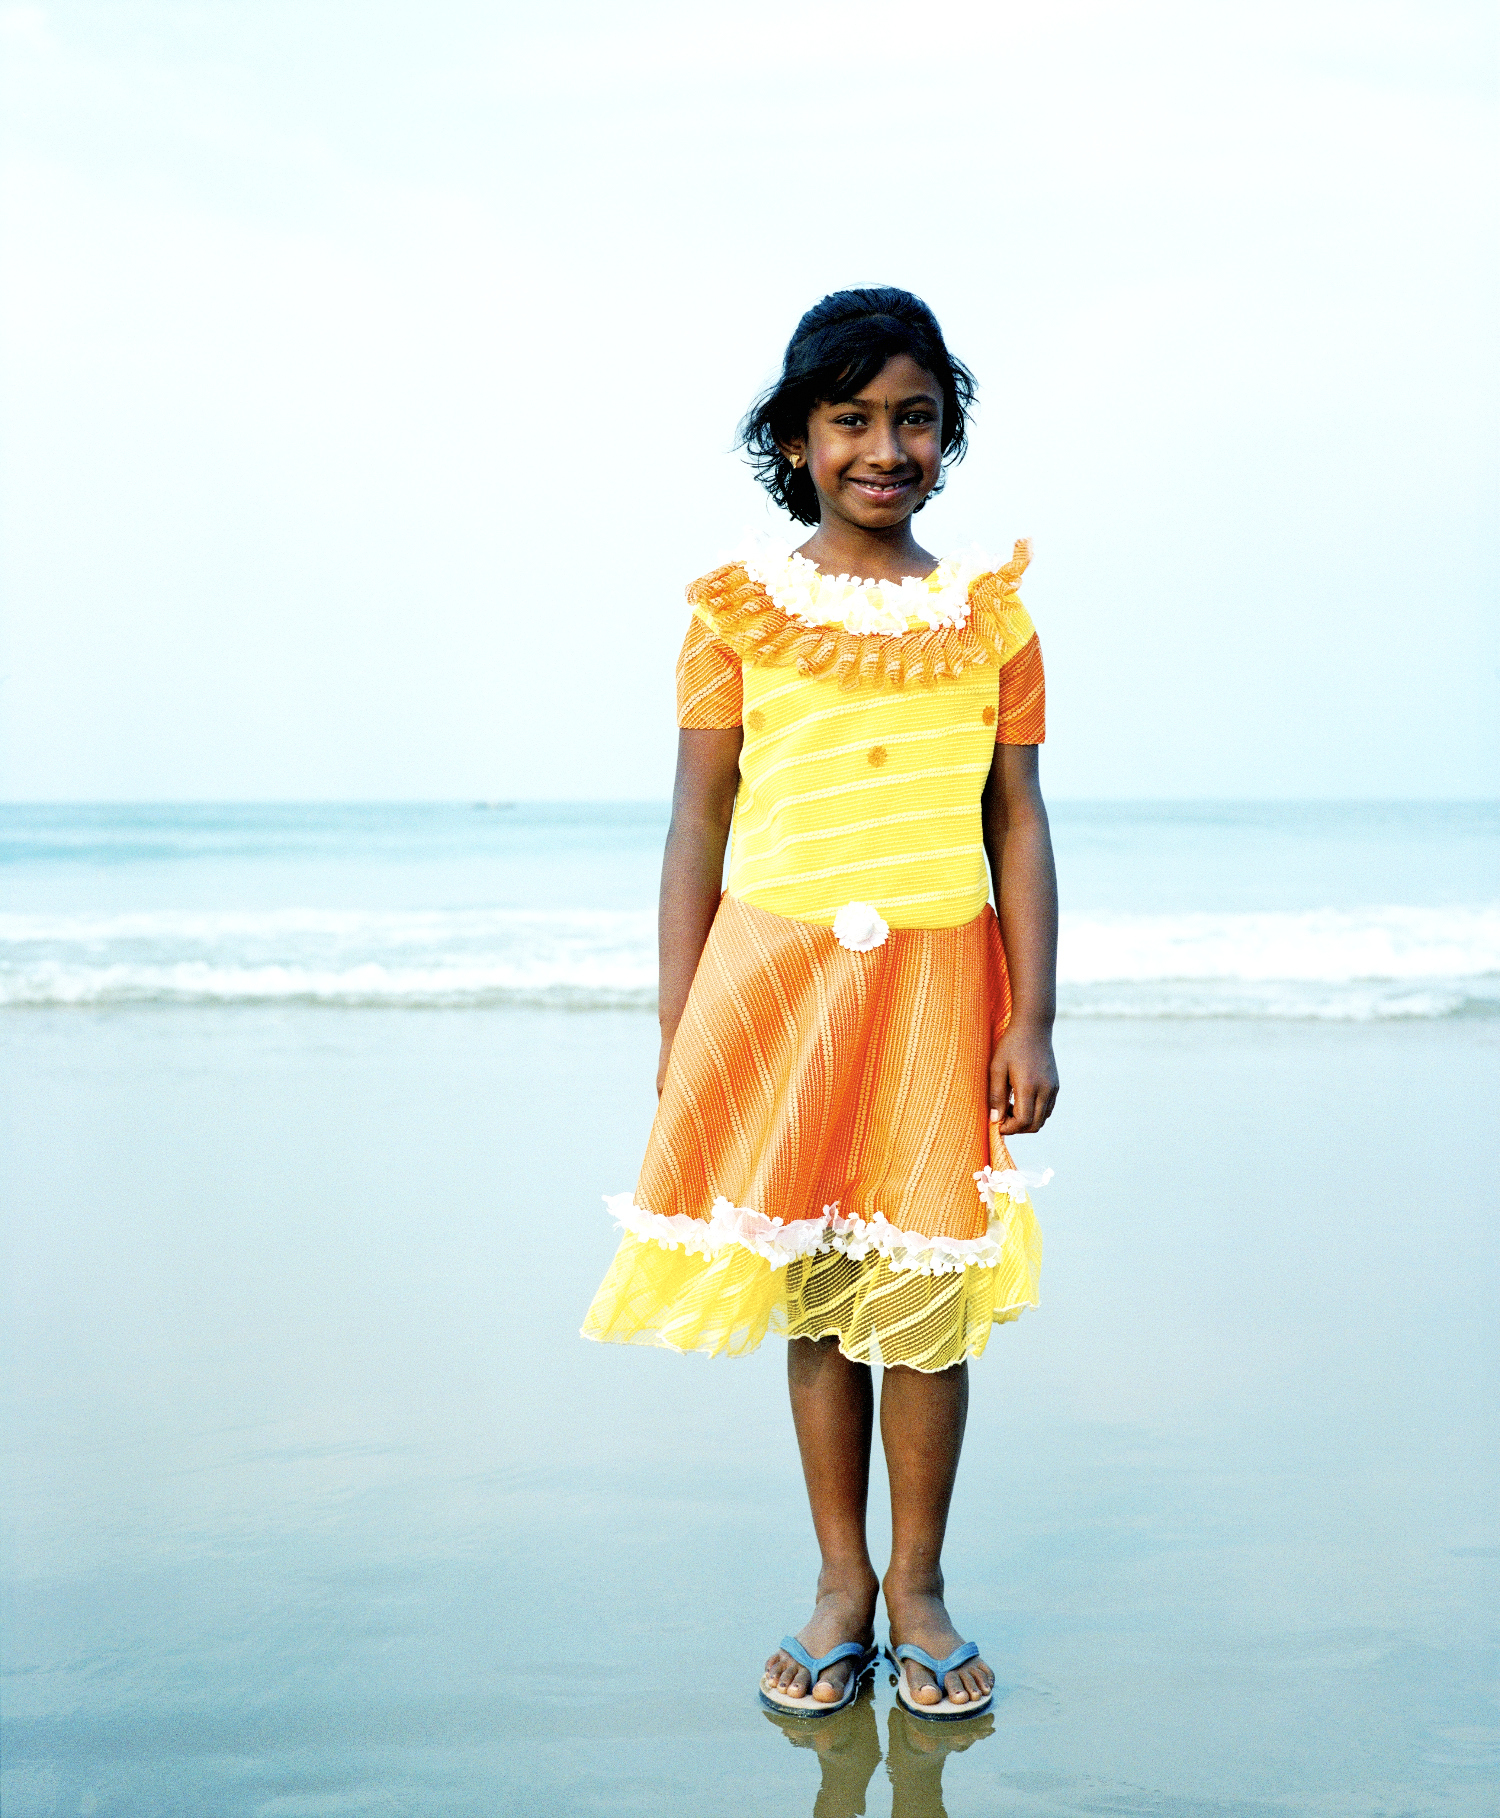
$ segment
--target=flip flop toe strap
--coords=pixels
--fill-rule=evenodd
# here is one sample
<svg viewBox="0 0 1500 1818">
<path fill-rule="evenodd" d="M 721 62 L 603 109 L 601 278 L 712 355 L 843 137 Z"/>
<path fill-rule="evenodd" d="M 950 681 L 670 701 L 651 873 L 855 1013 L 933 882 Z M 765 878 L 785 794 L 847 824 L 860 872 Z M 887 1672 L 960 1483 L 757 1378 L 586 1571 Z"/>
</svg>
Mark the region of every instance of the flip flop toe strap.
<svg viewBox="0 0 1500 1818">
<path fill-rule="evenodd" d="M 862 1644 L 851 1642 L 840 1644 L 818 1659 L 814 1659 L 807 1650 L 794 1636 L 784 1636 L 780 1643 L 780 1648 L 810 1672 L 814 1686 L 826 1668 L 845 1659 L 858 1657 L 862 1659 L 870 1650 Z"/>
<path fill-rule="evenodd" d="M 898 1661 L 914 1661 L 926 1667 L 933 1673 L 941 1687 L 947 1674 L 980 1654 L 980 1648 L 973 1641 L 963 1643 L 941 1662 L 916 1644 L 901 1644 L 895 1648 L 894 1653 Z"/>
</svg>

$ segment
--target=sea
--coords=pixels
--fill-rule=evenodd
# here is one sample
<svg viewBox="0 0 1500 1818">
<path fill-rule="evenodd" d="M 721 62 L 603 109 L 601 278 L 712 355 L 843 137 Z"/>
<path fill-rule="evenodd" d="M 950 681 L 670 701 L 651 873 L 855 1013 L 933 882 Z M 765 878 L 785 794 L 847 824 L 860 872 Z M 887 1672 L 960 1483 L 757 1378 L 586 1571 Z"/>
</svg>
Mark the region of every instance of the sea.
<svg viewBox="0 0 1500 1818">
<path fill-rule="evenodd" d="M 528 1005 L 549 1009 L 651 1009 L 655 991 L 654 892 L 667 816 L 665 805 L 483 803 L 458 805 L 13 807 L 1 812 L 0 1008 L 295 1004 L 370 1008 Z M 1064 1017 L 1382 1020 L 1500 1015 L 1500 809 L 1492 804 L 1062 804 L 1051 812 L 1063 904 L 1059 954 L 1060 1012 Z"/>
<path fill-rule="evenodd" d="M 0 1525 L 0 1809 L 6 1818 L 666 1818 L 1489 1818 L 1500 1809 L 1500 804 L 1059 803 L 1052 810 L 1062 903 L 1058 1110 L 1014 1155 L 1053 1180 L 1034 1195 L 1045 1244 L 1040 1307 L 996 1331 L 970 1370 L 969 1427 L 943 1555 L 950 1609 L 997 1674 L 993 1712 L 943 1728 L 903 1716 L 882 1672 L 837 1719 L 799 1723 L 762 1712 L 754 1688 L 767 1653 L 807 1618 L 818 1570 L 776 1339 L 732 1361 L 583 1341 L 579 1324 L 618 1241 L 602 1197 L 631 1188 L 655 1104 L 654 901 L 666 806 L 489 802 L 422 805 L 12 806 L 0 810 Z M 871 1485 L 871 1554 L 883 1565 L 891 1529 L 878 1444 Z"/>
</svg>

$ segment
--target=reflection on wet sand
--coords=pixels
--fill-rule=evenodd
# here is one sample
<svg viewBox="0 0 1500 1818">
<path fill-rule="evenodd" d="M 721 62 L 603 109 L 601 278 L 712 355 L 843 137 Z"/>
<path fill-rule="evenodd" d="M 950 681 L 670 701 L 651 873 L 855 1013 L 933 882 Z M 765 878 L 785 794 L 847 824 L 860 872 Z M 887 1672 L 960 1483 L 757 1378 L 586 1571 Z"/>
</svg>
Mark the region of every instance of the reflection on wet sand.
<svg viewBox="0 0 1500 1818">
<path fill-rule="evenodd" d="M 832 1717 L 807 1719 L 763 1713 L 793 1746 L 814 1751 L 819 1758 L 820 1780 L 811 1818 L 860 1818 L 866 1811 L 866 1795 L 881 1753 L 873 1687 L 867 1683 L 850 1709 Z M 893 1790 L 892 1818 L 946 1818 L 941 1782 L 944 1762 L 949 1754 L 963 1751 L 994 1732 L 993 1714 L 962 1722 L 938 1724 L 914 1719 L 894 1704 L 889 1708 L 886 1766 Z"/>
<path fill-rule="evenodd" d="M 888 1713 L 887 1771 L 893 1787 L 892 1818 L 947 1818 L 941 1787 L 944 1762 L 950 1754 L 960 1753 L 994 1733 L 993 1713 L 957 1722 L 937 1723 L 915 1719 L 894 1703 Z"/>
</svg>

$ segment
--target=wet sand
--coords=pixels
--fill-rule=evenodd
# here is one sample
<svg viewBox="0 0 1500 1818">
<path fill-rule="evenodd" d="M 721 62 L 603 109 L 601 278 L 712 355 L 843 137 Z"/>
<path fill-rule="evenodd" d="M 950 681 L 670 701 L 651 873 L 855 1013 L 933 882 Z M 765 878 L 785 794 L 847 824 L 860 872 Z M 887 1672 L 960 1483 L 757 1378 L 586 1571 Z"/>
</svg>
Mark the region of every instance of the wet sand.
<svg viewBox="0 0 1500 1818">
<path fill-rule="evenodd" d="M 576 1327 L 615 1241 L 597 1196 L 631 1185 L 651 1107 L 654 1022 L 627 1013 L 145 1010 L 11 1015 L 0 1073 L 7 1113 L 7 1663 L 3 1800 L 5 1814 L 721 1814 L 1266 1813 L 1490 1813 L 1500 1797 L 1500 1728 L 1491 1694 L 1500 1526 L 1493 1107 L 1500 1098 L 1500 1028 L 1483 1021 L 1393 1025 L 1070 1022 L 1059 1039 L 1066 1088 L 1055 1128 L 1017 1149 L 1021 1164 L 1058 1170 L 1038 1202 L 1047 1243 L 1041 1310 L 998 1332 L 980 1364 L 947 1561 L 952 1609 L 999 1674 L 994 1719 L 952 1738 L 892 1717 L 887 1683 L 829 1731 L 785 1733 L 755 1705 L 755 1674 L 772 1643 L 803 1620 L 816 1567 L 782 1389 L 782 1341 L 740 1362 L 586 1345 Z"/>
</svg>

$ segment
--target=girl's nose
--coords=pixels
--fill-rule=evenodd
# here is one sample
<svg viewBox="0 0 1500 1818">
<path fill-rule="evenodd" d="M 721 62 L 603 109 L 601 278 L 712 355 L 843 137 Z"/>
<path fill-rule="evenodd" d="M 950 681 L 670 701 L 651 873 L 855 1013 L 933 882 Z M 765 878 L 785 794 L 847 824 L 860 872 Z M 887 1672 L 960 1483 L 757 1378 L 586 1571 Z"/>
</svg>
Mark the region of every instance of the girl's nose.
<svg viewBox="0 0 1500 1818">
<path fill-rule="evenodd" d="M 901 464 L 905 458 L 891 423 L 873 425 L 871 442 L 868 448 L 869 458 L 880 465 L 893 467 Z"/>
</svg>

